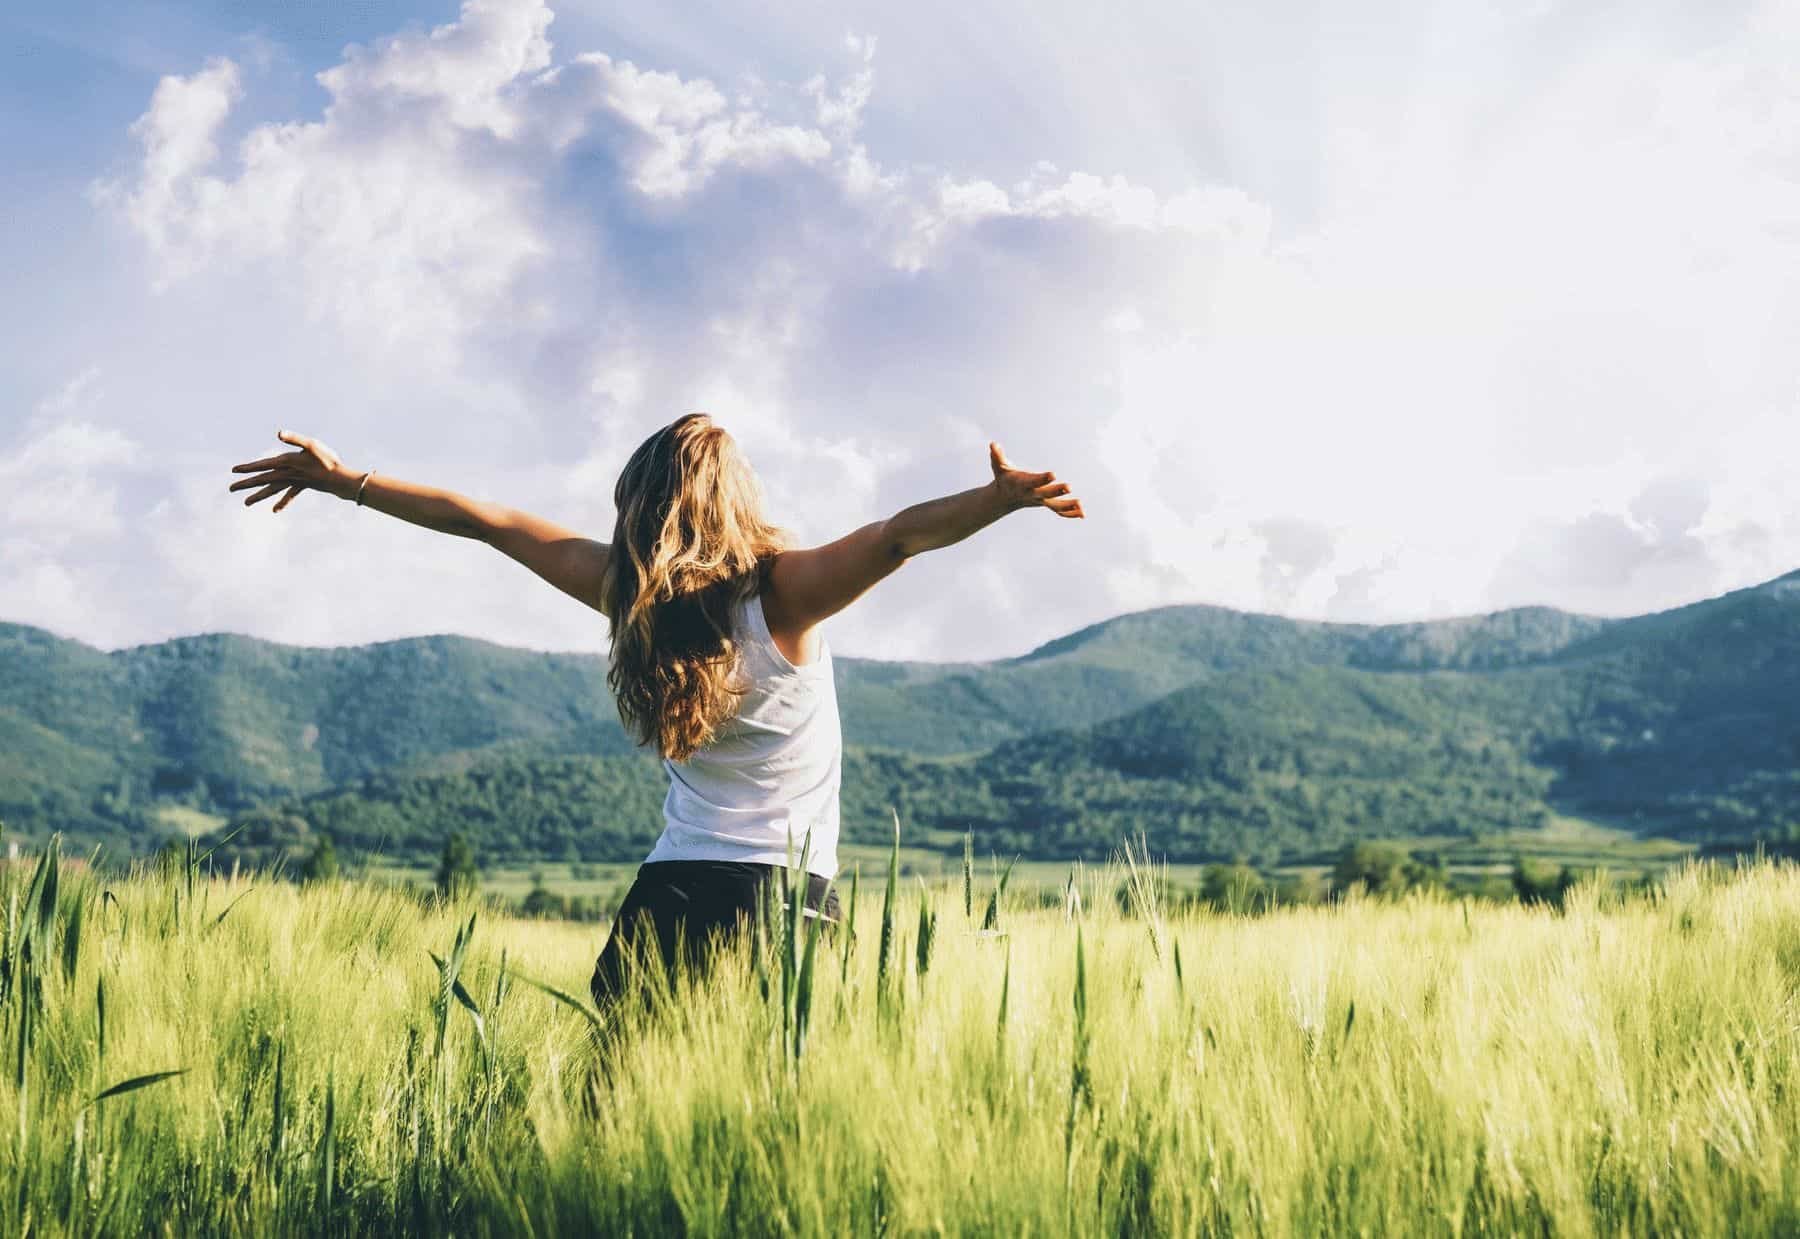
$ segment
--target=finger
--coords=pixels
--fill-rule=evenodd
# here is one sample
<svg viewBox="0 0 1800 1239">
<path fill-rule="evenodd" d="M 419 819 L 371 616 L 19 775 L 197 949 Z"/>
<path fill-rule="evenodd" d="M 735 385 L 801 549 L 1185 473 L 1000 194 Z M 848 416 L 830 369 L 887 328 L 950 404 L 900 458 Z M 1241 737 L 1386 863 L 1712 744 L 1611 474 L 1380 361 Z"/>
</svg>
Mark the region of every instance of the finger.
<svg viewBox="0 0 1800 1239">
<path fill-rule="evenodd" d="M 333 455 L 328 447 L 316 438 L 297 434 L 286 430 L 282 430 L 277 432 L 279 438 L 300 448 L 304 454 L 322 463 L 328 463 L 327 457 Z"/>
<path fill-rule="evenodd" d="M 275 483 L 282 478 L 278 473 L 271 471 L 237 480 L 228 486 L 228 491 L 235 491 Z"/>
<path fill-rule="evenodd" d="M 1071 496 L 1067 497 L 1046 500 L 1044 505 L 1060 515 L 1073 515 L 1078 516 L 1082 514 L 1079 500 Z"/>
<path fill-rule="evenodd" d="M 245 500 L 245 506 L 251 506 L 267 498 L 283 489 L 283 484 L 277 483 L 265 487 Z"/>
<path fill-rule="evenodd" d="M 302 453 L 315 459 L 323 460 L 323 454 L 326 449 L 316 439 L 285 430 L 277 432 L 279 438 L 301 449 Z"/>
<path fill-rule="evenodd" d="M 1066 483 L 1060 483 L 1051 481 L 1033 486 L 1031 493 L 1039 499 L 1046 499 L 1069 493 L 1071 487 Z M 1043 475 L 1049 477 L 1052 475 Z"/>
<path fill-rule="evenodd" d="M 293 453 L 284 453 L 255 461 L 242 463 L 233 466 L 231 472 L 250 472 L 271 467 L 291 458 Z"/>
<path fill-rule="evenodd" d="M 306 487 L 299 485 L 293 485 L 273 507 L 272 512 L 279 513 Z"/>
</svg>

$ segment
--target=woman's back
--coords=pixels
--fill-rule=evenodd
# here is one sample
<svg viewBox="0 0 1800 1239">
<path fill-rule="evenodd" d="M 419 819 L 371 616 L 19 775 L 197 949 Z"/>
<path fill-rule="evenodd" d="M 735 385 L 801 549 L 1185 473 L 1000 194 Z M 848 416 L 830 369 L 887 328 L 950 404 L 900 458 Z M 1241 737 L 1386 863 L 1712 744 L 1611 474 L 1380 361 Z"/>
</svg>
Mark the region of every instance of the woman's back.
<svg viewBox="0 0 1800 1239">
<path fill-rule="evenodd" d="M 770 633 L 760 594 L 740 602 L 733 612 L 733 631 L 749 688 L 734 713 L 684 763 L 663 759 L 670 783 L 664 806 L 664 830 L 647 861 L 712 860 L 781 865 L 788 863 L 790 834 L 796 864 L 810 836 L 807 869 L 828 879 L 836 875 L 842 743 L 830 652 L 821 636 L 817 658 L 797 666 L 781 652 Z"/>
</svg>

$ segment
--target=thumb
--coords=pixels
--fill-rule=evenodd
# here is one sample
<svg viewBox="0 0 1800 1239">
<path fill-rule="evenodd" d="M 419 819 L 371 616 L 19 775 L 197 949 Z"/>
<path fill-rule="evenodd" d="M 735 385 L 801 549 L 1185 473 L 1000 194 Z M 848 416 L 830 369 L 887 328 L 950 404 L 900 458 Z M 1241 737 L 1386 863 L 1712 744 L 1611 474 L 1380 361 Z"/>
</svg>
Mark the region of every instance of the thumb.
<svg viewBox="0 0 1800 1239">
<path fill-rule="evenodd" d="M 281 440 L 298 448 L 306 455 L 326 464 L 326 454 L 329 450 L 315 440 L 291 431 L 282 430 L 277 433 Z"/>
<path fill-rule="evenodd" d="M 1004 456 L 1001 446 L 997 441 L 990 441 L 989 445 L 991 465 L 996 475 L 1009 467 Z"/>
</svg>

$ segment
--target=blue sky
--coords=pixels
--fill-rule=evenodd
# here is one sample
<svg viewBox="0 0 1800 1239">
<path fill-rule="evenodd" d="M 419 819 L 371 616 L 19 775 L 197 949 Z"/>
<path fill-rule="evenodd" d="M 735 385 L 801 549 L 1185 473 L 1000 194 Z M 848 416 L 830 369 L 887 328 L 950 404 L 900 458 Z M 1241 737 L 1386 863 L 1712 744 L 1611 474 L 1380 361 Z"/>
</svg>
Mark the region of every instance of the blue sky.
<svg viewBox="0 0 1800 1239">
<path fill-rule="evenodd" d="M 764 479 L 775 517 L 811 542 L 983 478 L 986 439 L 1075 483 L 1091 516 L 1080 524 L 1024 512 L 967 544 L 918 560 L 831 626 L 841 652 L 904 657 L 1004 656 L 1118 611 L 1186 601 L 1364 622 L 1546 603 L 1614 615 L 1676 605 L 1800 565 L 1800 522 L 1788 501 L 1800 386 L 1800 16 L 1791 4 L 1565 4 L 1550 0 L 1379 1 L 1340 17 L 1288 0 L 1263 5 L 787 4 L 772 18 L 727 5 L 23 3 L 0 10 L 0 191 L 7 365 L 0 369 L 0 614 L 109 647 L 216 629 L 322 645 L 448 630 L 542 648 L 605 648 L 598 618 L 489 551 L 309 495 L 275 518 L 224 493 L 229 463 L 269 451 L 279 425 L 320 435 L 350 462 L 531 508 L 605 537 L 615 472 L 638 439 L 680 412 L 705 407 L 738 435 Z"/>
</svg>

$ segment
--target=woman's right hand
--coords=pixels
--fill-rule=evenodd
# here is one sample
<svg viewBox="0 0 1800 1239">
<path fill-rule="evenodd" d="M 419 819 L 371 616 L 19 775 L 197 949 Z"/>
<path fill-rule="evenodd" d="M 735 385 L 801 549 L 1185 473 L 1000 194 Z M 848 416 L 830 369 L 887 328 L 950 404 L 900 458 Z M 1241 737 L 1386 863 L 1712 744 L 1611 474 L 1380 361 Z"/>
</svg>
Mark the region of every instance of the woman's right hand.
<svg viewBox="0 0 1800 1239">
<path fill-rule="evenodd" d="M 1053 471 L 1035 472 L 1018 469 L 1007 460 L 998 442 L 990 442 L 989 447 L 993 484 L 1007 509 L 1012 510 L 1032 506 L 1044 506 L 1062 517 L 1083 519 L 1084 515 L 1079 500 L 1071 495 L 1070 485 L 1057 481 Z"/>
<path fill-rule="evenodd" d="M 1057 481 L 1053 473 L 1022 470 L 1012 465 L 997 442 L 988 444 L 993 479 L 986 484 L 910 506 L 886 520 L 873 522 L 823 546 L 785 551 L 775 556 L 763 600 L 765 618 L 780 650 L 793 662 L 800 661 L 791 650 L 805 652 L 811 630 L 824 619 L 836 614 L 914 555 L 954 544 L 1017 509 L 1041 506 L 1064 518 L 1081 519 L 1085 513 L 1068 484 Z"/>
<path fill-rule="evenodd" d="M 344 467 L 337 454 L 319 440 L 282 430 L 277 433 L 280 440 L 295 446 L 298 450 L 235 465 L 231 471 L 236 474 L 252 474 L 231 484 L 228 491 L 257 488 L 245 501 L 245 506 L 251 506 L 279 492 L 286 491 L 271 510 L 278 513 L 303 490 L 314 489 L 348 499 L 360 477 Z"/>
</svg>

